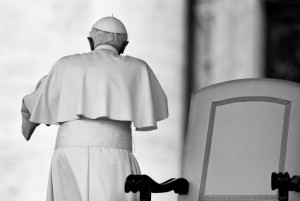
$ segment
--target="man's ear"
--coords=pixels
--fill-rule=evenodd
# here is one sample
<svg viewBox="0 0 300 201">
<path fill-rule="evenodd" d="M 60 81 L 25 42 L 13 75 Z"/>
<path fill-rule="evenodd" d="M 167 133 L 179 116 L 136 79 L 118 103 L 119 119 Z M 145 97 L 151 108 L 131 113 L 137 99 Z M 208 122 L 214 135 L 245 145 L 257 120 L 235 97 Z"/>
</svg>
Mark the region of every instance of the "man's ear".
<svg viewBox="0 0 300 201">
<path fill-rule="evenodd" d="M 93 52 L 94 48 L 94 42 L 92 38 L 91 37 L 87 37 L 88 40 L 90 45 L 90 48 Z"/>
<path fill-rule="evenodd" d="M 120 50 L 119 49 L 119 54 L 122 54 L 124 51 L 129 42 L 130 41 L 125 41 L 122 46 Z"/>
</svg>

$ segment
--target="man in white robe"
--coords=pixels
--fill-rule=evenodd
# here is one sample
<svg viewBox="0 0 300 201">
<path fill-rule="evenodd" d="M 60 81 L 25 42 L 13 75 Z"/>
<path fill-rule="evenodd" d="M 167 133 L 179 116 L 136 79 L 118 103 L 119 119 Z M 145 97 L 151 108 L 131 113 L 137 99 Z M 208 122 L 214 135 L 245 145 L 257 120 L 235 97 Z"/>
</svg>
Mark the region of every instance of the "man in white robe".
<svg viewBox="0 0 300 201">
<path fill-rule="evenodd" d="M 123 188 L 126 177 L 130 174 L 139 174 L 140 172 L 137 162 L 131 152 L 131 122 L 137 130 L 142 131 L 157 129 L 157 122 L 168 117 L 168 109 L 166 96 L 150 67 L 142 60 L 129 56 L 121 56 L 128 42 L 127 30 L 121 21 L 113 17 L 107 17 L 101 19 L 94 24 L 90 33 L 89 41 L 91 46 L 91 52 L 63 57 L 56 62 L 48 74 L 40 80 L 34 92 L 24 97 L 22 105 L 22 132 L 26 140 L 29 140 L 36 127 L 40 124 L 53 125 L 59 125 L 59 129 L 51 165 L 47 197 L 47 201 L 102 201 L 106 200 L 113 201 L 126 201 L 139 200 L 134 194 L 125 194 Z"/>
</svg>

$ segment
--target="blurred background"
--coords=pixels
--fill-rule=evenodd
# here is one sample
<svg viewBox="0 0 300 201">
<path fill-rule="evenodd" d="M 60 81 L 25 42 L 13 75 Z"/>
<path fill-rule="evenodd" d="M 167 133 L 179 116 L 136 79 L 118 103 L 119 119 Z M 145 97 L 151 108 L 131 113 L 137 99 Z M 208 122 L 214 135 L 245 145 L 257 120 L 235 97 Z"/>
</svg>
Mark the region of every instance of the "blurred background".
<svg viewBox="0 0 300 201">
<path fill-rule="evenodd" d="M 190 96 L 193 91 L 215 83 L 235 79 L 257 77 L 279 78 L 300 82 L 299 66 L 300 62 L 300 1 L 260 0 L 155 0 L 147 1 L 129 0 L 125 1 L 119 0 L 50 0 L 1 0 L 0 5 L 0 99 L 1 103 L 0 108 L 0 200 L 11 201 L 32 201 L 45 200 L 50 165 L 57 127 L 39 126 L 30 141 L 26 142 L 21 133 L 21 103 L 23 96 L 33 91 L 38 80 L 48 73 L 53 64 L 62 56 L 89 51 L 89 45 L 86 38 L 94 22 L 103 17 L 112 15 L 123 21 L 129 34 L 129 45 L 125 51 L 126 54 L 145 60 L 153 70 L 165 91 L 168 97 L 170 117 L 158 124 L 158 130 L 147 132 L 134 132 L 134 154 L 139 162 L 143 174 L 147 174 L 160 183 L 170 178 L 180 177 L 181 159 L 188 119 Z M 178 196 L 171 192 L 164 194 L 153 195 L 152 201 L 176 201 Z"/>
</svg>

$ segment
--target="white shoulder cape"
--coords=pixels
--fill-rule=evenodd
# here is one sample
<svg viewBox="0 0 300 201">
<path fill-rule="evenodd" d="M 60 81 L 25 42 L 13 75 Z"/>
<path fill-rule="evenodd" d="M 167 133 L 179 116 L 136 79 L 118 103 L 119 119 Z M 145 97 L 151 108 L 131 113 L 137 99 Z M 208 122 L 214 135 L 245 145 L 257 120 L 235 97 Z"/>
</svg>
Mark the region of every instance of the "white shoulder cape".
<svg viewBox="0 0 300 201">
<path fill-rule="evenodd" d="M 102 49 L 93 51 L 89 53 L 64 57 L 58 61 L 52 68 L 47 76 L 40 81 L 35 92 L 25 97 L 24 101 L 31 115 L 30 120 L 32 122 L 44 124 L 56 124 L 77 119 L 83 116 L 91 119 L 106 118 L 123 121 L 132 121 L 137 130 L 151 130 L 157 128 L 157 122 L 168 117 L 168 109 L 166 96 L 156 77 L 148 65 L 143 61 L 127 56 L 120 56 L 109 50 Z"/>
</svg>

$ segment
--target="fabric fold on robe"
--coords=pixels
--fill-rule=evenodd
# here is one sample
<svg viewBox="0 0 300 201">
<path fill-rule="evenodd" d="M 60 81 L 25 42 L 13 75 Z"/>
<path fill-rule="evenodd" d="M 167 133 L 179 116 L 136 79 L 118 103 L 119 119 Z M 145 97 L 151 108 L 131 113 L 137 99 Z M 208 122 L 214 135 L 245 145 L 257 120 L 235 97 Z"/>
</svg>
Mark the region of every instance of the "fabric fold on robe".
<svg viewBox="0 0 300 201">
<path fill-rule="evenodd" d="M 132 193 L 125 193 L 124 188 L 125 181 L 128 175 L 133 174 L 141 174 L 140 168 L 136 159 L 132 153 L 132 139 L 131 126 L 130 122 L 126 122 L 109 120 L 101 120 L 81 119 L 64 123 L 59 127 L 51 163 L 46 201 L 135 201 L 139 201 L 139 195 Z"/>
<path fill-rule="evenodd" d="M 101 200 L 108 201 L 115 200 L 138 201 L 139 196 L 132 193 L 125 193 L 124 190 L 125 179 L 130 174 L 141 174 L 138 163 L 135 158 L 130 152 L 118 149 L 112 148 L 86 147 L 71 147 L 73 148 L 60 149 L 56 150 L 53 155 L 49 176 L 47 195 L 47 201 L 61 200 L 84 201 L 94 201 Z M 108 163 L 102 161 L 110 161 Z"/>
</svg>

